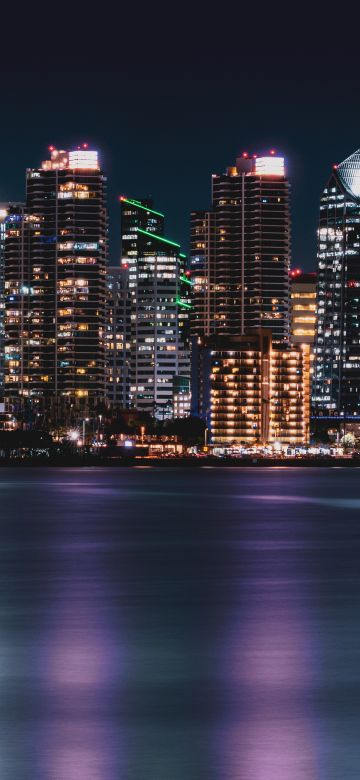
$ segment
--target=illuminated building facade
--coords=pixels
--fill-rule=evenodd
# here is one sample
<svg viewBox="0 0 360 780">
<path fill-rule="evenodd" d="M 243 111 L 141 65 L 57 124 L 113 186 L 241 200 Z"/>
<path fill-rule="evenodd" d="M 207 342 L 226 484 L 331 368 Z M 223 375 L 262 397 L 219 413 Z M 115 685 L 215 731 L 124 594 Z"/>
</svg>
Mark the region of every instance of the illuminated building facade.
<svg viewBox="0 0 360 780">
<path fill-rule="evenodd" d="M 154 210 L 151 200 L 137 201 L 121 197 L 122 213 L 122 261 L 129 269 L 129 289 L 131 300 L 131 372 L 130 405 L 161 419 L 174 416 L 174 383 L 177 377 L 190 377 L 188 334 L 189 312 L 191 308 L 189 297 L 191 284 L 185 269 L 185 256 L 180 250 L 180 245 L 164 237 L 164 215 Z"/>
<path fill-rule="evenodd" d="M 315 416 L 360 416 L 360 150 L 357 151 L 334 168 L 321 197 L 318 244 L 318 275 L 317 320 L 313 390 L 313 407 Z"/>
<path fill-rule="evenodd" d="M 131 258 L 136 259 L 146 233 L 154 233 L 159 236 L 164 236 L 165 222 L 164 214 L 154 209 L 152 199 L 148 198 L 140 200 L 134 200 L 120 195 L 121 213 L 121 235 L 122 253 L 123 263 L 131 262 Z"/>
<path fill-rule="evenodd" d="M 199 348 L 202 354 L 202 368 L 194 385 L 193 404 L 198 403 L 198 407 L 193 409 L 193 413 L 203 417 L 210 430 L 212 443 L 216 445 L 253 445 L 279 442 L 292 445 L 309 443 L 310 393 L 310 345 L 290 348 L 273 343 L 268 329 L 255 329 L 250 333 L 236 337 L 212 337 L 205 339 Z"/>
<path fill-rule="evenodd" d="M 173 381 L 173 418 L 182 418 L 190 415 L 191 405 L 190 376 L 176 376 Z"/>
<path fill-rule="evenodd" d="M 269 402 L 270 394 L 269 383 L 271 336 L 265 331 L 259 331 L 250 335 L 222 340 L 213 343 L 211 351 L 210 416 L 210 424 L 211 440 L 213 444 L 241 444 L 252 445 L 267 442 L 269 433 Z"/>
<path fill-rule="evenodd" d="M 107 240 L 106 181 L 99 167 L 97 152 L 90 151 L 85 147 L 72 151 L 59 151 L 51 147 L 51 158 L 44 161 L 40 169 L 28 169 L 26 202 L 23 208 L 13 209 L 6 219 L 5 256 L 5 349 L 6 357 L 5 380 L 5 397 L 17 408 L 19 401 L 50 422 L 70 422 L 94 412 L 100 403 L 105 403 L 105 316 Z"/>
<path fill-rule="evenodd" d="M 13 405 L 15 412 L 22 411 L 24 400 L 29 395 L 30 375 L 42 334 L 33 327 L 38 324 L 33 322 L 32 313 L 34 298 L 32 283 L 33 279 L 31 259 L 36 250 L 40 251 L 40 217 L 26 213 L 26 207 L 20 204 L 10 205 L 8 213 L 5 219 L 4 272 L 4 302 L 5 306 L 4 327 L 4 358 L 4 398 Z M 35 365 L 31 382 L 37 389 L 37 373 Z"/>
<path fill-rule="evenodd" d="M 4 384 L 4 371 L 5 337 L 5 246 L 6 224 L 6 219 L 8 212 L 8 204 L 0 204 L 0 398 L 3 398 Z"/>
<path fill-rule="evenodd" d="M 291 340 L 294 345 L 303 343 L 310 344 L 313 349 L 315 341 L 316 325 L 316 290 L 317 284 L 316 277 L 316 273 L 303 273 L 299 269 L 295 269 L 290 272 L 290 293 L 291 315 Z"/>
<path fill-rule="evenodd" d="M 242 335 L 250 328 L 265 327 L 271 329 L 273 340 L 280 343 L 287 343 L 289 339 L 289 284 L 290 248 L 289 184 L 285 171 L 284 158 L 278 156 L 272 151 L 267 157 L 249 157 L 246 153 L 224 174 L 212 176 L 212 207 L 210 211 L 193 212 L 191 216 L 191 271 L 193 286 L 193 312 L 191 322 L 192 336 L 226 335 L 231 336 Z"/>
<path fill-rule="evenodd" d="M 107 275 L 107 306 L 106 329 L 106 353 L 107 397 L 110 404 L 122 409 L 128 408 L 130 404 L 131 331 L 131 315 L 130 296 L 128 282 L 128 269 L 125 264 L 119 267 L 109 267 Z"/>
<path fill-rule="evenodd" d="M 300 346 L 283 349 L 278 345 L 273 346 L 270 356 L 270 390 L 269 443 L 277 442 L 292 444 L 309 444 L 310 428 L 310 344 L 303 344 Z"/>
</svg>

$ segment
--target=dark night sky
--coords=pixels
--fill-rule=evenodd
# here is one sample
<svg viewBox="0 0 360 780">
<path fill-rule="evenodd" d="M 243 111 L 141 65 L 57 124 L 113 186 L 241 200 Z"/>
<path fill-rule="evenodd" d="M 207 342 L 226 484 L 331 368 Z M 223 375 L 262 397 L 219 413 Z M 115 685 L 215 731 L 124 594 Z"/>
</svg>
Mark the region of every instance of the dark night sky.
<svg viewBox="0 0 360 780">
<path fill-rule="evenodd" d="M 167 214 L 167 234 L 187 246 L 190 210 L 208 207 L 212 172 L 222 172 L 240 151 L 260 152 L 273 147 L 286 156 L 292 185 L 293 263 L 309 269 L 314 265 L 319 194 L 334 164 L 360 147 L 360 128 L 358 20 L 346 5 L 346 19 L 329 16 L 325 9 L 302 16 L 299 10 L 272 5 L 270 12 L 225 9 L 223 16 L 211 16 L 208 5 L 194 7 L 148 4 L 146 13 L 138 3 L 121 9 L 117 18 L 104 2 L 92 13 L 89 6 L 73 4 L 51 21 L 48 8 L 33 10 L 15 20 L 10 8 L 12 31 L 2 42 L 2 95 L 0 200 L 23 199 L 25 168 L 39 165 L 50 143 L 66 149 L 84 141 L 99 149 L 109 178 L 109 197 L 111 236 L 111 262 L 115 262 L 119 251 L 117 194 L 138 198 L 152 194 L 158 208 Z M 2 19 L 2 38 L 7 25 Z"/>
</svg>

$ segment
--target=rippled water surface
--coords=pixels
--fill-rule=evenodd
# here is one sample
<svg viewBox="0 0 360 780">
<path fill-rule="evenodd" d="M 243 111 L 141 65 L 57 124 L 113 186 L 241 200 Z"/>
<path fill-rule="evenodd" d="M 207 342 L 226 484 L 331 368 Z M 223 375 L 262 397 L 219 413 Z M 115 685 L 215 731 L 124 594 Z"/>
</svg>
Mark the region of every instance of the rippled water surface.
<svg viewBox="0 0 360 780">
<path fill-rule="evenodd" d="M 0 779 L 7 780 L 359 780 L 360 769 L 360 470 L 356 469 L 170 469 L 4 469 L 0 470 Z"/>
</svg>

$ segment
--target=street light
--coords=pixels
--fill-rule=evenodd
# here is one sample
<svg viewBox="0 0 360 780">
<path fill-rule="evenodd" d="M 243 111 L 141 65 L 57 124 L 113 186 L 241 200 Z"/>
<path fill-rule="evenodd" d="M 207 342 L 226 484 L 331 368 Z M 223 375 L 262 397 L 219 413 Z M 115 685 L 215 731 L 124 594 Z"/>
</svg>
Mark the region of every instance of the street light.
<svg viewBox="0 0 360 780">
<path fill-rule="evenodd" d="M 83 448 L 85 445 L 85 426 L 86 422 L 89 422 L 89 418 L 84 418 L 83 420 L 82 427 L 82 431 L 83 433 L 82 438 L 82 442 Z"/>
</svg>

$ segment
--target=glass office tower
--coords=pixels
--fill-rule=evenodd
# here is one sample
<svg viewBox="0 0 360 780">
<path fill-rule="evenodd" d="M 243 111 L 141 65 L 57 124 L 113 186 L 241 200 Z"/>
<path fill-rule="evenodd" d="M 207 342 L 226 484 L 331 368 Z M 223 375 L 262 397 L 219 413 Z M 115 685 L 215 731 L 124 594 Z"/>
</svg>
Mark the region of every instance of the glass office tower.
<svg viewBox="0 0 360 780">
<path fill-rule="evenodd" d="M 188 333 L 189 313 L 191 307 L 189 296 L 191 283 L 186 272 L 184 255 L 180 250 L 180 244 L 164 237 L 164 215 L 154 210 L 150 199 L 139 201 L 121 198 L 122 210 L 122 263 L 128 267 L 131 304 L 131 371 L 130 402 L 132 406 L 160 419 L 171 417 L 174 413 L 174 395 L 179 377 L 190 377 Z"/>
<path fill-rule="evenodd" d="M 318 242 L 317 329 L 316 334 L 313 391 L 313 409 L 315 415 L 355 417 L 360 415 L 360 150 L 358 150 L 334 168 L 321 197 Z"/>
</svg>

